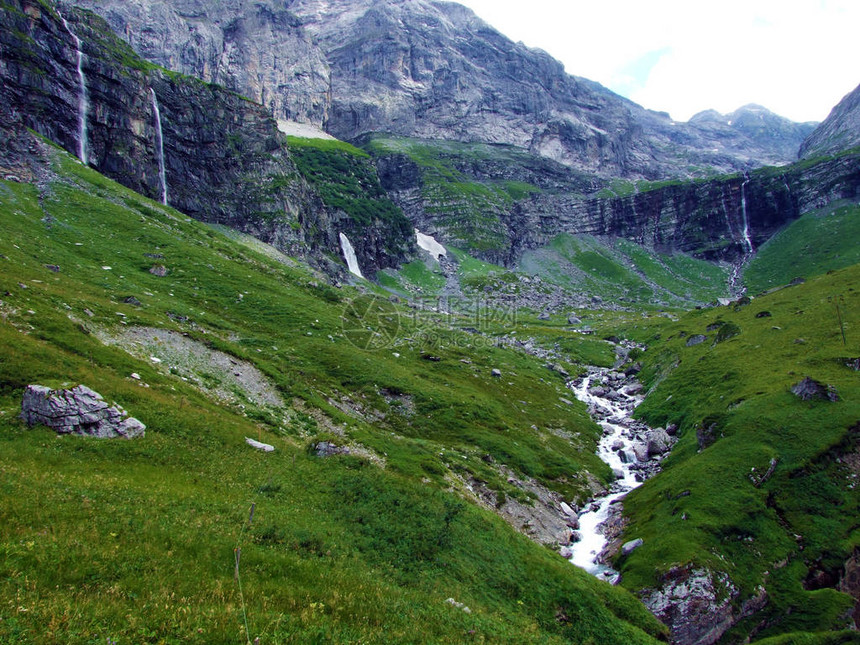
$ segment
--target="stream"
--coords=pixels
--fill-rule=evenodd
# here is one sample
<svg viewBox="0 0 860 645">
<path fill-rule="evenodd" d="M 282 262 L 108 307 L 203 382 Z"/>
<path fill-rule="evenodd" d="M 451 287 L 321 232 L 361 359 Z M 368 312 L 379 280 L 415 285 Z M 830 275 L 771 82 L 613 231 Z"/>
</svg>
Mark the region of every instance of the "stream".
<svg viewBox="0 0 860 645">
<path fill-rule="evenodd" d="M 633 419 L 632 414 L 637 405 L 643 400 L 642 387 L 634 377 L 608 368 L 591 368 L 585 376 L 572 382 L 570 386 L 577 398 L 588 406 L 589 415 L 603 428 L 603 435 L 599 442 L 597 455 L 611 467 L 616 478 L 605 494 L 586 504 L 578 516 L 580 539 L 569 547 L 572 553 L 569 561 L 594 575 L 615 583 L 619 580 L 619 574 L 602 560 L 601 555 L 610 541 L 604 533 L 625 495 L 659 470 L 659 462 L 671 446 L 672 438 L 662 429 L 652 430 L 642 423 Z"/>
</svg>

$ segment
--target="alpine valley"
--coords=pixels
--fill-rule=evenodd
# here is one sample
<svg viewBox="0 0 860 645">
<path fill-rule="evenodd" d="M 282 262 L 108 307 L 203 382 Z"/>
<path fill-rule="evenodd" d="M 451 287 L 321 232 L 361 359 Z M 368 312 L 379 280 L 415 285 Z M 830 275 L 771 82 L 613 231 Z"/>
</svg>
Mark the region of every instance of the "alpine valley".
<svg viewBox="0 0 860 645">
<path fill-rule="evenodd" d="M 567 71 L 546 53 L 512 42 L 460 4 L 431 0 L 0 0 L 0 640 L 4 643 L 343 643 L 860 644 L 860 87 L 849 93 L 822 123 L 794 123 L 755 104 L 676 122 Z"/>
</svg>

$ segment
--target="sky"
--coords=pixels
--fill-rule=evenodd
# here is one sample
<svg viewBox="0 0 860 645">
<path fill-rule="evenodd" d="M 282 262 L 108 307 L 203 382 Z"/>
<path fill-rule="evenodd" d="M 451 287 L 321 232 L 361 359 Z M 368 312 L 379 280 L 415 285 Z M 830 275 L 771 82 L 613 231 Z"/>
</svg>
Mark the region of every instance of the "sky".
<svg viewBox="0 0 860 645">
<path fill-rule="evenodd" d="M 713 109 L 725 114 L 752 102 L 795 121 L 822 121 L 837 103 L 860 83 L 860 48 L 860 0 L 457 0 L 511 39 L 545 50 L 563 63 L 568 73 L 593 80 L 649 109 L 669 112 L 673 119 L 684 122 L 700 110 Z"/>
</svg>

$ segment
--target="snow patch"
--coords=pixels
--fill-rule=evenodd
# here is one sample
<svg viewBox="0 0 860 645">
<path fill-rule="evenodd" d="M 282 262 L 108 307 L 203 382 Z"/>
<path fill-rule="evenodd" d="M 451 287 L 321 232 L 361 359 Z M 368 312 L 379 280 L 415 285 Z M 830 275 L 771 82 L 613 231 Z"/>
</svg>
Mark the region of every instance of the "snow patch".
<svg viewBox="0 0 860 645">
<path fill-rule="evenodd" d="M 447 249 L 432 236 L 421 233 L 418 229 L 414 229 L 418 246 L 422 249 L 426 251 L 437 260 L 441 257 L 447 256 Z"/>
</svg>

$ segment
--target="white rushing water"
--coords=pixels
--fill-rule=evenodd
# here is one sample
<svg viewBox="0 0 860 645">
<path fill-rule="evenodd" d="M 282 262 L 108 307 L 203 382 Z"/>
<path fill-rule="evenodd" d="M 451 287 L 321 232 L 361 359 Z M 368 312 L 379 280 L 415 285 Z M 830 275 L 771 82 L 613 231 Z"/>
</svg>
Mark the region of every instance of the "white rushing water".
<svg viewBox="0 0 860 645">
<path fill-rule="evenodd" d="M 65 18 L 58 12 L 65 28 L 72 37 L 75 43 L 77 59 L 77 73 L 79 81 L 78 108 L 78 157 L 84 164 L 88 164 L 88 158 L 89 150 L 87 125 L 89 106 L 89 98 L 86 83 L 86 78 L 83 69 L 84 55 L 82 49 L 82 44 L 80 39 L 71 29 L 69 24 Z"/>
<path fill-rule="evenodd" d="M 418 246 L 429 253 L 438 260 L 441 257 L 447 256 L 447 249 L 433 237 L 422 233 L 416 228 L 414 231 Z"/>
<path fill-rule="evenodd" d="M 742 233 L 745 246 L 748 254 L 752 254 L 754 250 L 750 235 L 745 190 L 746 185 L 749 183 L 750 179 L 748 173 L 744 172 L 744 180 L 741 187 L 741 201 L 743 224 L 743 229 Z"/>
<path fill-rule="evenodd" d="M 361 273 L 353 246 L 347 236 L 342 231 L 339 235 L 342 252 L 347 264 L 349 271 L 353 274 L 359 277 L 364 277 Z"/>
<path fill-rule="evenodd" d="M 155 117 L 156 129 L 156 145 L 159 169 L 159 176 L 161 192 L 161 200 L 164 205 L 168 205 L 168 198 L 164 152 L 163 132 L 160 111 L 155 90 L 151 87 L 152 104 Z"/>
<path fill-rule="evenodd" d="M 572 555 L 569 561 L 592 574 L 614 582 L 619 575 L 611 567 L 596 560 L 607 543 L 607 539 L 600 526 L 610 517 L 612 506 L 640 484 L 633 469 L 638 462 L 633 447 L 637 440 L 635 433 L 628 422 L 634 409 L 642 399 L 620 392 L 616 401 L 589 393 L 590 389 L 602 385 L 603 376 L 611 370 L 595 370 L 584 377 L 581 383 L 573 388 L 575 396 L 587 405 L 604 432 L 598 446 L 598 456 L 621 476 L 612 484 L 607 494 L 593 501 L 579 516 L 579 532 L 582 538 L 571 546 Z"/>
</svg>

